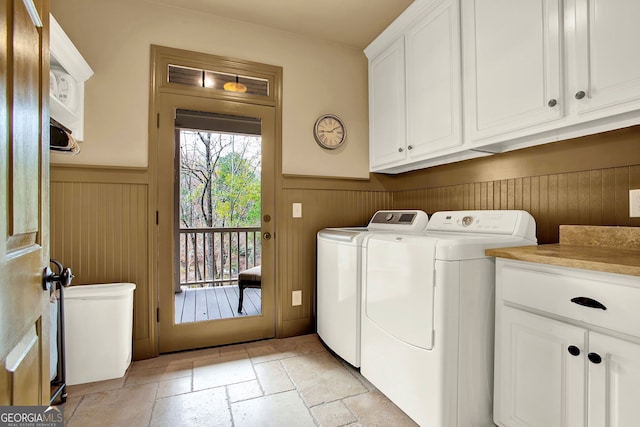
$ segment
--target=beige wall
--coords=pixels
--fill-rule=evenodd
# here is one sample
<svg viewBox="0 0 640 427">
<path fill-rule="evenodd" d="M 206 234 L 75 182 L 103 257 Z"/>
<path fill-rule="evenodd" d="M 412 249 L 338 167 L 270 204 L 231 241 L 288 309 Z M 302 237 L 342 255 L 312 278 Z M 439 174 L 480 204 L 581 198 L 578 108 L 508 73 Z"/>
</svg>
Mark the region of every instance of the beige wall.
<svg viewBox="0 0 640 427">
<path fill-rule="evenodd" d="M 360 50 L 347 46 L 313 39 L 285 32 L 140 0 L 51 0 L 52 13 L 95 72 L 85 86 L 85 136 L 80 155 L 73 157 L 52 154 L 52 163 L 60 164 L 146 167 L 148 163 L 148 114 L 151 44 L 166 46 L 281 66 L 284 70 L 283 111 L 283 174 L 293 174 L 368 178 L 367 60 Z M 317 117 L 325 113 L 335 113 L 346 122 L 348 139 L 344 146 L 334 151 L 323 150 L 313 140 L 312 127 Z"/>
</svg>

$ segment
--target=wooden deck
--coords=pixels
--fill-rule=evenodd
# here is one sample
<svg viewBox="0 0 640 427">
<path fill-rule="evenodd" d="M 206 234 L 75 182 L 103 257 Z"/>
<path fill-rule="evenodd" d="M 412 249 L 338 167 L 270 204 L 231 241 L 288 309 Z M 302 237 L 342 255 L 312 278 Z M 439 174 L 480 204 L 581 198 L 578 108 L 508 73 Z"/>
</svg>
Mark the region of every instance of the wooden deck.
<svg viewBox="0 0 640 427">
<path fill-rule="evenodd" d="M 237 312 L 239 296 L 238 285 L 229 285 L 227 286 L 221 286 L 201 288 L 183 288 L 183 291 L 175 294 L 175 312 L 176 316 L 175 321 L 176 324 L 183 323 L 257 315 L 261 315 L 261 289 L 245 288 L 244 292 L 243 307 L 242 313 Z"/>
</svg>

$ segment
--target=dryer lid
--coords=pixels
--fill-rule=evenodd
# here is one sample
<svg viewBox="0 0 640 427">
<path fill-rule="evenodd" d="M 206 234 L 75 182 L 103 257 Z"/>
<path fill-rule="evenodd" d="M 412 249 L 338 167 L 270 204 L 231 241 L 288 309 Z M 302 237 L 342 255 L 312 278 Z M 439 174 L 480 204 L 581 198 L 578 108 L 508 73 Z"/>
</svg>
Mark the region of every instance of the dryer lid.
<svg viewBox="0 0 640 427">
<path fill-rule="evenodd" d="M 364 315 L 385 332 L 411 345 L 429 350 L 433 348 L 434 311 L 434 271 L 437 240 L 433 238 L 394 234 L 373 234 L 368 238 L 366 256 L 363 252 L 363 272 L 364 300 L 363 305 Z"/>
</svg>

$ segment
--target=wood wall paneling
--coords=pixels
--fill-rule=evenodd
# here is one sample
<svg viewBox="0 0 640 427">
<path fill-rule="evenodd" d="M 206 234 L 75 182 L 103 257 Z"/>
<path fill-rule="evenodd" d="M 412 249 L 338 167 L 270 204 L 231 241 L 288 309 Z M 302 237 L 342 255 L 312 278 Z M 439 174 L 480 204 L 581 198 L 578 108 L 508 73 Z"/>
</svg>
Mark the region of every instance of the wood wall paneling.
<svg viewBox="0 0 640 427">
<path fill-rule="evenodd" d="M 155 352 L 151 329 L 155 304 L 149 280 L 148 221 L 148 186 L 136 171 L 132 175 L 125 169 L 120 176 L 104 169 L 86 170 L 81 174 L 77 169 L 63 168 L 53 168 L 51 184 L 51 257 L 71 268 L 75 276 L 73 285 L 121 282 L 135 283 L 134 302 L 133 350 L 135 359 L 150 357 Z"/>
<path fill-rule="evenodd" d="M 392 202 L 390 193 L 377 191 L 335 190 L 300 188 L 288 188 L 283 191 L 283 197 L 280 206 L 279 229 L 277 237 L 279 248 L 278 259 L 279 274 L 278 279 L 279 299 L 281 318 L 281 328 L 279 336 L 288 336 L 315 331 L 315 289 L 316 267 L 316 233 L 325 227 L 361 226 L 366 225 L 375 211 L 389 208 Z M 291 293 L 295 290 L 302 290 L 302 306 L 291 306 Z M 294 202 L 302 203 L 303 218 L 292 218 L 292 206 Z"/>
<path fill-rule="evenodd" d="M 371 180 L 353 180 L 283 176 L 282 181 L 282 196 L 278 203 L 276 238 L 277 248 L 276 270 L 277 334 L 281 337 L 312 332 L 315 327 L 316 234 L 321 228 L 365 225 L 377 209 L 421 209 L 429 213 L 445 210 L 480 209 L 522 209 L 532 213 L 537 223 L 539 243 L 555 243 L 559 240 L 558 232 L 560 224 L 640 226 L 640 218 L 629 219 L 629 189 L 640 188 L 640 126 L 602 134 L 393 176 L 372 174 Z M 149 283 L 148 196 L 147 171 L 111 168 L 74 168 L 54 167 L 52 171 L 52 256 L 71 266 L 77 276 L 74 283 L 93 283 L 111 281 L 130 281 L 137 284 L 135 305 L 134 358 L 150 357 L 154 348 L 155 294 Z M 296 307 L 291 306 L 291 292 L 295 290 L 303 290 L 303 305 Z M 292 205 L 295 201 L 303 204 L 303 218 L 292 218 Z"/>
</svg>

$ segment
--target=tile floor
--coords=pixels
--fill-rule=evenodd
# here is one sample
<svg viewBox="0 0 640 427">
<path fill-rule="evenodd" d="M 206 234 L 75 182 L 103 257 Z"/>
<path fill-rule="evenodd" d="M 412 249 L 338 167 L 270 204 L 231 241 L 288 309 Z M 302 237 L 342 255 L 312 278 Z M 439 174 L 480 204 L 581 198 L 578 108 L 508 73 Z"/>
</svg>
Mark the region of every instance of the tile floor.
<svg viewBox="0 0 640 427">
<path fill-rule="evenodd" d="M 68 387 L 69 396 L 64 408 L 67 427 L 104 426 L 132 427 L 145 426 L 197 427 L 221 426 L 252 427 L 257 426 L 292 427 L 315 426 L 417 426 L 414 422 L 350 366 L 327 351 L 316 335 L 312 334 L 293 338 L 269 340 L 165 355 L 152 359 L 134 362 L 123 378 Z"/>
</svg>

